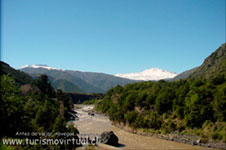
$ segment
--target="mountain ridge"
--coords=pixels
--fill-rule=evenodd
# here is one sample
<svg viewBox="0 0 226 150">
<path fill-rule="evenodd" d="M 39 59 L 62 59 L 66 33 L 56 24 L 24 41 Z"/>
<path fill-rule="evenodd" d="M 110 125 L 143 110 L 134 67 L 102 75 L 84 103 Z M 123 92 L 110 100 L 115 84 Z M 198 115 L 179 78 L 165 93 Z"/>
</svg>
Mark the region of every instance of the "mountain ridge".
<svg viewBox="0 0 226 150">
<path fill-rule="evenodd" d="M 168 81 L 176 81 L 181 79 L 185 79 L 189 77 L 191 74 L 195 72 L 198 67 L 197 67 L 190 69 L 183 72 L 179 74 L 173 78 Z"/>
<path fill-rule="evenodd" d="M 226 75 L 226 43 L 224 43 L 208 56 L 205 59 L 201 65 L 185 71 L 179 74 L 173 78 L 168 81 L 176 81 L 181 79 L 194 78 L 207 78 L 213 77 L 219 74 Z"/>
<path fill-rule="evenodd" d="M 219 74 L 226 75 L 226 43 L 225 43 L 218 47 L 216 51 L 215 51 L 205 59 L 203 63 L 198 67 L 197 68 L 189 77 L 190 78 L 207 78 L 213 77 Z"/>
<path fill-rule="evenodd" d="M 33 76 L 42 74 L 46 74 L 47 75 L 53 79 L 53 81 L 57 80 L 57 79 L 62 81 L 60 82 L 54 83 L 57 84 L 53 86 L 58 89 L 60 87 L 58 86 L 65 87 L 67 86 L 62 84 L 69 84 L 71 85 L 71 89 L 80 89 L 82 92 L 87 93 L 104 93 L 111 88 L 117 85 L 124 85 L 129 83 L 138 82 L 133 80 L 126 79 L 103 73 L 87 72 L 76 71 L 70 70 L 65 70 L 54 68 L 48 66 L 26 65 L 27 66 L 20 69 L 20 70 L 25 72 Z M 79 92 L 77 91 L 72 91 L 75 92 Z M 64 91 L 67 92 L 69 91 Z"/>
</svg>

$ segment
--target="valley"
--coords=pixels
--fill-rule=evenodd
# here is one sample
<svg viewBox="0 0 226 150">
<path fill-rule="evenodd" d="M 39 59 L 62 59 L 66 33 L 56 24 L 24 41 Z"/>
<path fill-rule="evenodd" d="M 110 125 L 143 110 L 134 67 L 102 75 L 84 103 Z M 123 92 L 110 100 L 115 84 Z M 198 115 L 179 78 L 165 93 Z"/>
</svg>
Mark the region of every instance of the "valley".
<svg viewBox="0 0 226 150">
<path fill-rule="evenodd" d="M 1 0 L 1 28 L 0 75 L 0 150 L 139 150 L 226 150 L 226 23 L 225 19 L 226 5 L 226 0 L 66 0 Z"/>
<path fill-rule="evenodd" d="M 125 149 L 168 149 L 166 150 L 173 149 L 182 149 L 180 150 L 187 149 L 211 149 L 209 148 L 197 146 L 194 146 L 182 143 L 172 142 L 174 141 L 169 141 L 153 137 L 140 135 L 131 133 L 121 129 L 114 126 L 108 118 L 108 117 L 98 114 L 94 114 L 94 116 L 92 116 L 88 115 L 88 112 L 92 110 L 94 106 L 92 105 L 75 105 L 75 107 L 80 109 L 75 109 L 76 113 L 77 111 L 78 120 L 74 121 L 73 121 L 76 128 L 79 130 L 80 134 L 100 134 L 105 131 L 109 131 L 111 130 L 116 134 L 119 139 L 119 144 L 122 145 L 118 148 Z"/>
<path fill-rule="evenodd" d="M 126 149 L 203 149 L 214 148 L 225 149 L 226 133 L 226 44 L 223 44 L 214 52 L 205 59 L 202 65 L 191 70 L 186 71 L 171 80 L 147 81 L 130 80 L 101 73 L 92 73 L 73 71 L 67 71 L 37 66 L 27 67 L 21 70 L 16 70 L 6 63 L 1 61 L 1 96 L 3 97 L 1 108 L 2 111 L 1 122 L 3 122 L 1 130 L 1 139 L 5 136 L 14 137 L 14 134 L 18 129 L 31 131 L 42 132 L 48 131 L 55 132 L 71 132 L 75 133 L 75 138 L 79 138 L 76 133 L 85 134 L 100 134 L 105 131 L 113 131 L 118 138 L 120 146 L 119 148 Z M 48 145 L 48 148 L 73 147 L 79 146 L 79 143 L 74 145 Z M 78 105 L 82 103 L 89 104 L 95 104 L 95 113 L 87 114 L 93 110 L 94 105 Z M 74 115 L 73 106 L 77 112 L 78 119 Z M 73 123 L 69 126 L 65 125 L 68 121 Z M 76 93 L 74 90 L 82 90 Z M 39 145 L 42 149 L 45 146 Z"/>
</svg>

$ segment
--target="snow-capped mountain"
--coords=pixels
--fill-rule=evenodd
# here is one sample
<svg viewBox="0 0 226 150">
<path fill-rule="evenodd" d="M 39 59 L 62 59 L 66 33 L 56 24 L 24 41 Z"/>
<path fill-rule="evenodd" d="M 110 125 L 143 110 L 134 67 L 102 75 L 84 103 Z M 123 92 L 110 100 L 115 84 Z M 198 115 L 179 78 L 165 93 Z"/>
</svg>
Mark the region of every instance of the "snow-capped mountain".
<svg viewBox="0 0 226 150">
<path fill-rule="evenodd" d="M 167 71 L 157 68 L 152 68 L 150 69 L 145 70 L 142 72 L 137 73 L 121 74 L 115 74 L 115 76 L 129 79 L 136 80 L 144 80 L 146 81 L 151 80 L 155 80 L 168 79 L 174 78 L 177 74 L 177 73 Z"/>
<path fill-rule="evenodd" d="M 50 67 L 46 65 L 38 64 L 34 64 L 36 65 L 27 65 L 20 67 L 20 69 L 27 68 L 41 68 L 51 70 L 56 70 L 65 71 L 63 69 L 59 69 L 52 67 Z"/>
</svg>

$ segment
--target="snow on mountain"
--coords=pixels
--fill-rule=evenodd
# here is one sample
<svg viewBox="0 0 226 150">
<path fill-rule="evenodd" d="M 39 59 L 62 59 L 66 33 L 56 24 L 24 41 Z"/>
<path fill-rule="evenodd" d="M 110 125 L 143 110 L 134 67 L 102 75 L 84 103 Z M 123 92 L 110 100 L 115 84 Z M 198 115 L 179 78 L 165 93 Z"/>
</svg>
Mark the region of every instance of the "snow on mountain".
<svg viewBox="0 0 226 150">
<path fill-rule="evenodd" d="M 145 70 L 142 72 L 137 73 L 121 74 L 115 74 L 114 76 L 130 79 L 135 80 L 146 80 L 144 81 L 153 80 L 170 79 L 175 77 L 178 74 L 171 72 L 156 68 L 152 68 L 150 69 Z M 41 68 L 51 70 L 57 70 L 64 71 L 63 69 L 53 68 L 55 67 L 50 67 L 46 65 L 37 64 L 35 65 L 26 65 L 21 67 L 20 69 L 29 68 Z"/>
<path fill-rule="evenodd" d="M 41 68 L 51 70 L 56 70 L 65 71 L 63 69 L 59 69 L 52 67 L 48 67 L 50 66 L 39 64 L 35 64 L 37 65 L 27 65 L 20 67 L 20 69 L 27 68 Z"/>
<path fill-rule="evenodd" d="M 119 77 L 126 78 L 134 80 L 143 80 L 147 81 L 150 80 L 154 80 L 158 81 L 156 80 L 167 79 L 173 78 L 178 74 L 176 73 L 175 73 L 167 71 L 157 68 L 152 68 L 150 69 L 145 70 L 142 72 L 137 73 L 121 74 L 115 74 L 115 76 Z"/>
</svg>

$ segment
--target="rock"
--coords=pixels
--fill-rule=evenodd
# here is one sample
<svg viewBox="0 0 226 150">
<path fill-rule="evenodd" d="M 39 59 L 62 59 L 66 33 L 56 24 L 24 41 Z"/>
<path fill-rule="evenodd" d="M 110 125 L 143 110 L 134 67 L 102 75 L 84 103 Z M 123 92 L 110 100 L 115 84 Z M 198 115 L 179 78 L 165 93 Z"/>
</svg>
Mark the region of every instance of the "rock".
<svg viewBox="0 0 226 150">
<path fill-rule="evenodd" d="M 100 137 L 100 141 L 101 143 L 110 145 L 114 146 L 118 146 L 119 145 L 118 141 L 118 137 L 112 132 L 114 131 L 106 131 L 102 133 Z"/>
<path fill-rule="evenodd" d="M 201 139 L 197 139 L 199 140 L 196 140 L 196 143 L 199 145 L 201 143 Z"/>
<path fill-rule="evenodd" d="M 175 137 L 174 135 L 170 135 L 169 138 L 170 141 L 174 141 Z"/>
<path fill-rule="evenodd" d="M 88 115 L 93 116 L 94 116 L 94 113 L 92 112 L 88 112 Z"/>
<path fill-rule="evenodd" d="M 196 141 L 192 141 L 192 145 L 198 145 Z"/>
</svg>

